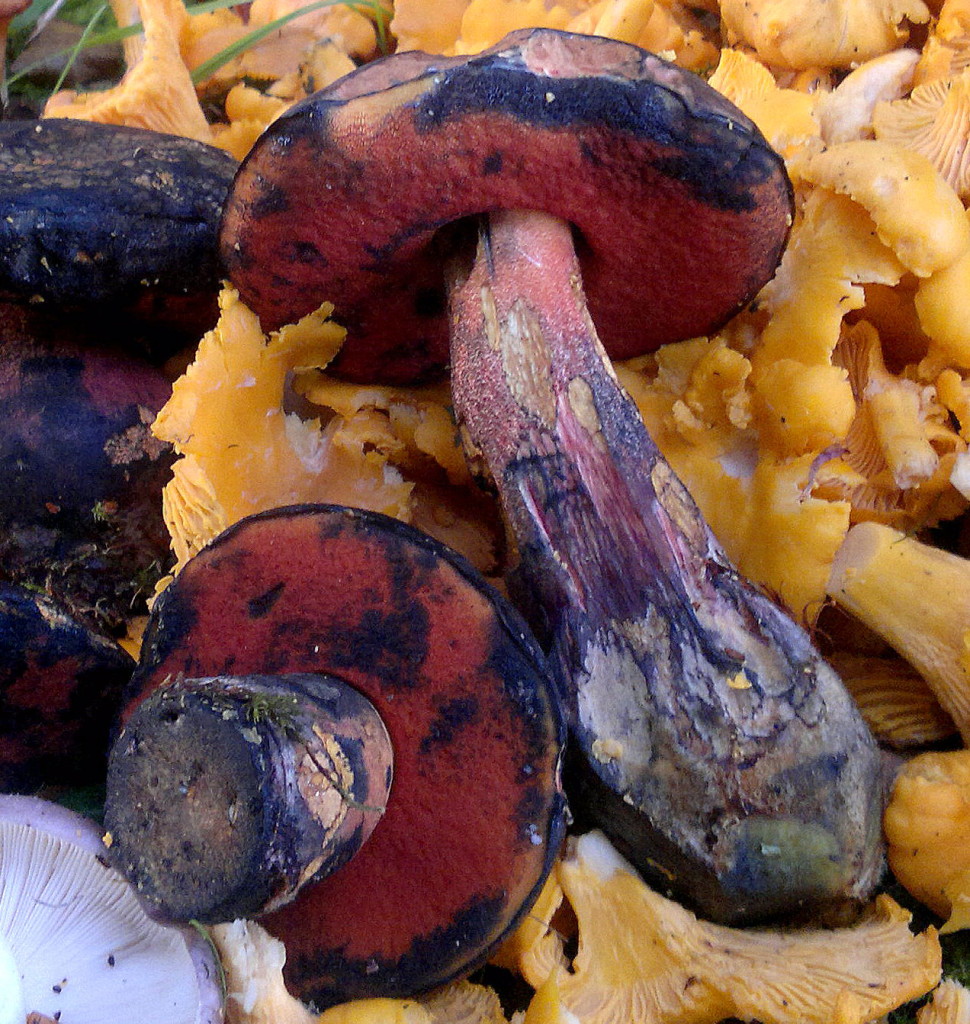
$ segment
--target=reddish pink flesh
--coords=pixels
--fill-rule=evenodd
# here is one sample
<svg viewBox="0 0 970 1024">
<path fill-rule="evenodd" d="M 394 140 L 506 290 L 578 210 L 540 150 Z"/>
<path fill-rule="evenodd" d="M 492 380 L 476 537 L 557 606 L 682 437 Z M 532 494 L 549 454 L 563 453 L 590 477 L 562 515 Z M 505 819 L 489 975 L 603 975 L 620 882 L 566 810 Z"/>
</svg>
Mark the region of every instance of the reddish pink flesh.
<svg viewBox="0 0 970 1024">
<path fill-rule="evenodd" d="M 282 515 L 255 520 L 195 558 L 175 582 L 169 621 L 163 606 L 161 636 L 168 654 L 151 647 L 146 689 L 179 672 L 196 677 L 230 673 L 317 671 L 339 676 L 370 698 L 387 726 L 394 748 L 395 774 L 388 811 L 355 860 L 264 921 L 288 945 L 288 976 L 297 991 L 317 996 L 404 993 L 437 984 L 469 968 L 503 934 L 543 877 L 558 835 L 557 718 L 548 693 L 485 594 L 445 560 L 417 546 L 354 529 L 351 514 L 326 515 Z M 515 681 L 508 693 L 499 668 L 509 668 Z M 529 694 L 533 715 L 510 692 Z M 183 615 L 190 628 L 181 640 L 177 635 Z"/>
</svg>

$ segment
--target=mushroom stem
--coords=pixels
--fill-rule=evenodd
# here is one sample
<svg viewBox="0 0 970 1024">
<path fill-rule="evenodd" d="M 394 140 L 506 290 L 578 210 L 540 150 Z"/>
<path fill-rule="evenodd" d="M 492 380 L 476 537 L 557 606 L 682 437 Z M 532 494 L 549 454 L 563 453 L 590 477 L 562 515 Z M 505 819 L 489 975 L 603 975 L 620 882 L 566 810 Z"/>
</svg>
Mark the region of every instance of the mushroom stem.
<svg viewBox="0 0 970 1024">
<path fill-rule="evenodd" d="M 575 812 L 607 830 L 639 868 L 709 916 L 738 922 L 865 896 L 877 881 L 882 864 L 879 830 L 882 791 L 876 746 L 847 693 L 801 629 L 780 607 L 732 568 L 691 498 L 659 452 L 631 399 L 620 388 L 586 309 L 570 225 L 541 212 L 494 212 L 482 227 L 473 268 L 453 269 L 450 284 L 454 402 L 471 454 L 495 481 L 519 552 L 516 573 L 560 679 L 571 718 L 573 778 L 566 781 Z"/>
<path fill-rule="evenodd" d="M 137 707 L 113 748 L 109 768 L 105 823 L 109 834 L 126 837 L 115 858 L 149 904 L 174 919 L 213 923 L 275 909 L 290 901 L 306 883 L 320 879 L 350 859 L 370 835 L 384 811 L 390 790 L 393 756 L 390 738 L 374 706 L 353 688 L 330 676 L 292 674 L 179 680 L 159 689 Z"/>
</svg>

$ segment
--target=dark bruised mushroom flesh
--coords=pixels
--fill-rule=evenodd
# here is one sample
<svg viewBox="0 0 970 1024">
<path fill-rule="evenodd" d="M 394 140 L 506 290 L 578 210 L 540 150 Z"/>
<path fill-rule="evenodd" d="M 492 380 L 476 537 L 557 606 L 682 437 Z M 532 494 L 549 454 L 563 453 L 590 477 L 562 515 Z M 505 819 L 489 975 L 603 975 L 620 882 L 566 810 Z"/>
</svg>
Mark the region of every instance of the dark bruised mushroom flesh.
<svg viewBox="0 0 970 1024">
<path fill-rule="evenodd" d="M 556 856 L 565 827 L 560 765 L 565 728 L 557 693 L 540 651 L 521 618 L 463 559 L 414 529 L 381 515 L 330 506 L 297 506 L 251 516 L 229 529 L 190 561 L 154 604 L 123 728 L 112 750 L 105 815 L 114 860 L 161 915 L 179 918 L 227 919 L 256 911 L 254 892 L 270 910 L 260 922 L 287 947 L 285 978 L 290 991 L 321 1006 L 360 996 L 410 996 L 466 974 L 479 965 L 532 905 Z"/>
<path fill-rule="evenodd" d="M 867 896 L 881 875 L 881 783 L 877 748 L 848 696 L 800 626 L 731 567 L 684 488 L 664 461 L 608 364 L 666 342 L 711 333 L 747 303 L 773 272 L 791 227 L 792 197 L 783 164 L 750 121 L 696 77 L 622 42 L 529 29 L 474 57 L 451 59 L 407 52 L 367 66 L 292 109 L 269 128 L 240 169 L 224 212 L 220 246 L 233 282 L 269 328 L 330 302 L 349 334 L 335 369 L 354 379 L 400 382 L 425 378 L 451 364 L 455 404 L 472 460 L 495 482 L 518 548 L 517 577 L 537 630 L 553 656 L 569 706 L 572 768 L 570 801 L 580 818 L 600 824 L 648 877 L 710 917 L 739 922 L 841 904 Z M 474 260 L 455 255 L 444 228 L 473 214 L 487 214 Z"/>
</svg>

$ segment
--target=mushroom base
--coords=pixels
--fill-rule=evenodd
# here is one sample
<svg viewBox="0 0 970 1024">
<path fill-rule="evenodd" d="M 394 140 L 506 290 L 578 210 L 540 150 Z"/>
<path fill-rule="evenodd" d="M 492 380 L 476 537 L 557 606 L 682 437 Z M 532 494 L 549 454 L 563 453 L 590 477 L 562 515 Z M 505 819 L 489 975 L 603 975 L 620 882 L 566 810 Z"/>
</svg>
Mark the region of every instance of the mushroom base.
<svg viewBox="0 0 970 1024">
<path fill-rule="evenodd" d="M 334 679 L 302 674 L 286 677 L 241 677 L 180 681 L 157 692 L 139 706 L 111 751 L 105 818 L 112 842 L 112 858 L 161 916 L 173 920 L 217 923 L 272 910 L 291 900 L 302 886 L 331 872 L 352 857 L 372 832 L 386 805 L 392 776 L 390 739 L 372 704 L 354 690 Z"/>
</svg>

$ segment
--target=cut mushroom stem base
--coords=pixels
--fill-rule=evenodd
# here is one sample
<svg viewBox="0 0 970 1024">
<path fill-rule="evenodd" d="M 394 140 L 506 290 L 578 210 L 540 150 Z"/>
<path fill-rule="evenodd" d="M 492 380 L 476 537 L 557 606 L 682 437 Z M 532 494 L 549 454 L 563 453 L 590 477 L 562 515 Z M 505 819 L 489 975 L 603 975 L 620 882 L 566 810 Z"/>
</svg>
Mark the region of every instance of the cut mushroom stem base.
<svg viewBox="0 0 970 1024">
<path fill-rule="evenodd" d="M 620 388 L 586 309 L 571 229 L 566 222 L 539 212 L 493 213 L 482 227 L 474 266 L 453 270 L 450 288 L 454 398 L 471 459 L 495 481 L 518 549 L 517 579 L 568 696 L 574 776 L 566 790 L 577 816 L 603 828 L 647 876 L 710 917 L 737 923 L 844 903 L 868 895 L 881 874 L 881 784 L 877 748 L 839 679 L 817 654 L 804 630 L 729 564 L 690 496 L 660 454 L 631 399 Z"/>
<path fill-rule="evenodd" d="M 163 916 L 212 923 L 272 910 L 290 901 L 305 884 L 325 876 L 350 859 L 370 835 L 386 807 L 391 782 L 393 757 L 389 735 L 371 702 L 338 679 L 311 674 L 180 679 L 160 689 L 138 706 L 111 752 L 105 826 L 115 838 L 113 857 L 147 902 Z"/>
</svg>

